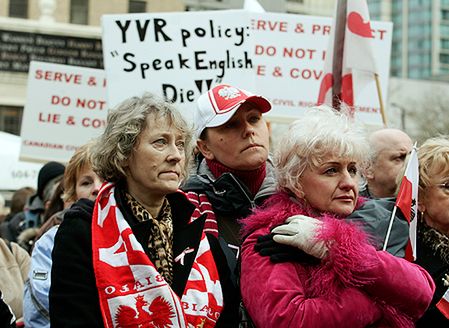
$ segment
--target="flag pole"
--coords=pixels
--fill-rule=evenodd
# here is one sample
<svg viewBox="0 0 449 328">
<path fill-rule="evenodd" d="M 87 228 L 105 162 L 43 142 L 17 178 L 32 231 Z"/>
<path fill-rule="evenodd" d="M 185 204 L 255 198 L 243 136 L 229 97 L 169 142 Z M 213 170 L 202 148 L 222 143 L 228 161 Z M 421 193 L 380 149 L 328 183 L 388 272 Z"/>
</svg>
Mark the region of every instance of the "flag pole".
<svg viewBox="0 0 449 328">
<path fill-rule="evenodd" d="M 393 221 L 395 217 L 398 206 L 398 202 L 397 202 L 400 192 L 400 190 L 397 196 L 396 195 L 396 200 L 392 213 L 387 231 L 387 232 L 382 250 L 385 251 L 387 247 L 392 229 Z M 409 167 L 411 163 L 412 156 L 410 156 L 410 157 L 405 168 L 404 174 L 407 174 Z M 414 150 L 416 152 L 417 142 L 415 142 L 412 149 L 412 155 Z M 401 181 L 401 187 L 402 185 L 402 180 L 405 178 L 403 177 Z"/>
<path fill-rule="evenodd" d="M 382 250 L 385 251 L 387 247 L 389 240 L 391 232 L 394 219 L 396 214 L 397 208 L 396 204 L 393 209 L 389 224 L 387 231 L 387 232 L 384 243 Z"/>
<path fill-rule="evenodd" d="M 383 102 L 382 94 L 380 86 L 379 77 L 380 76 L 376 73 L 374 73 L 374 76 L 376 84 L 377 91 L 379 102 L 382 120 L 384 127 L 388 126 L 387 125 L 387 121 L 384 107 Z"/>
<path fill-rule="evenodd" d="M 341 104 L 342 71 L 343 61 L 344 44 L 346 24 L 347 4 L 347 0 L 338 0 L 337 3 L 337 7 L 334 28 L 335 28 L 333 53 L 332 72 L 333 77 L 332 98 L 332 105 L 335 110 L 340 110 Z"/>
</svg>

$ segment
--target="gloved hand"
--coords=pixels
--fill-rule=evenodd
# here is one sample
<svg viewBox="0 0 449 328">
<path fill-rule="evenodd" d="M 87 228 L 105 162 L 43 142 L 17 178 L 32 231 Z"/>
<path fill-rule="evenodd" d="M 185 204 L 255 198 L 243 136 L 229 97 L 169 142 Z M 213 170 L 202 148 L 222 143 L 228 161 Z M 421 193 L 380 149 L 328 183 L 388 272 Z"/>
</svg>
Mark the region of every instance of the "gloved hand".
<svg viewBox="0 0 449 328">
<path fill-rule="evenodd" d="M 314 257 L 295 247 L 281 244 L 278 243 L 273 240 L 273 235 L 271 232 L 270 234 L 259 236 L 255 245 L 254 248 L 261 256 L 269 256 L 271 262 L 276 263 L 291 262 L 295 262 L 303 264 L 315 265 L 320 263 L 320 259 Z"/>
<path fill-rule="evenodd" d="M 327 256 L 328 250 L 324 242 L 316 240 L 316 233 L 321 228 L 322 222 L 314 218 L 302 215 L 290 216 L 285 222 L 287 223 L 277 227 L 272 230 L 273 235 L 273 240 L 282 244 L 296 247 L 313 256 L 322 259 Z"/>
</svg>

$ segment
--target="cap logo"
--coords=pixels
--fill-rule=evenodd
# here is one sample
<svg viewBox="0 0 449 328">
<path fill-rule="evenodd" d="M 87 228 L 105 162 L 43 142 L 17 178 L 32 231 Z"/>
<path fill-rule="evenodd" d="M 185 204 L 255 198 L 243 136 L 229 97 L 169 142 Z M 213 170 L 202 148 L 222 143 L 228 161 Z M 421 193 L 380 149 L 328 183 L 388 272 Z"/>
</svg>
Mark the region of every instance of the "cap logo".
<svg viewBox="0 0 449 328">
<path fill-rule="evenodd" d="M 218 91 L 218 95 L 226 100 L 227 100 L 233 99 L 240 96 L 240 92 L 237 88 L 233 87 L 224 87 Z"/>
<path fill-rule="evenodd" d="M 210 102 L 216 114 L 223 114 L 232 110 L 235 106 L 243 101 L 247 98 L 247 95 L 237 88 L 227 85 L 220 88 L 216 88 L 209 92 L 209 96 Z"/>
</svg>

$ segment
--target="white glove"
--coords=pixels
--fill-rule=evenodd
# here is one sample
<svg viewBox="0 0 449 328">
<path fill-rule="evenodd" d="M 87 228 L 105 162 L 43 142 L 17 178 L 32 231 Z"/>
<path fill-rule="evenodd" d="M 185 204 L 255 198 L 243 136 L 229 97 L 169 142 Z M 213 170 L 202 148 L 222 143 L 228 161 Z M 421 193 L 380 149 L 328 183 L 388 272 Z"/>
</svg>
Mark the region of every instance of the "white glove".
<svg viewBox="0 0 449 328">
<path fill-rule="evenodd" d="M 273 235 L 273 239 L 275 242 L 299 248 L 308 254 L 320 259 L 326 257 L 328 253 L 328 249 L 323 241 L 317 241 L 315 237 L 318 230 L 322 227 L 322 222 L 314 218 L 302 215 L 290 216 L 285 222 L 287 223 L 277 227 L 272 230 Z"/>
</svg>

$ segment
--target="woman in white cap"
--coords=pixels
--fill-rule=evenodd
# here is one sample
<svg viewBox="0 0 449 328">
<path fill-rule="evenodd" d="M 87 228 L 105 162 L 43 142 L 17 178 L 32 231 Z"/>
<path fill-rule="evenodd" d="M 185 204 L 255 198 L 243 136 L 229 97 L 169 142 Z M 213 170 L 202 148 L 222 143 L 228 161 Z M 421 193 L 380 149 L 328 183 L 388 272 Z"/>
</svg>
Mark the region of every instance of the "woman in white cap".
<svg viewBox="0 0 449 328">
<path fill-rule="evenodd" d="M 274 192 L 274 178 L 272 164 L 268 158 L 269 152 L 269 132 L 267 124 L 261 115 L 271 110 L 271 105 L 267 99 L 236 87 L 221 84 L 216 86 L 206 93 L 199 97 L 194 115 L 194 119 L 199 155 L 195 174 L 191 175 L 182 189 L 189 192 L 190 197 L 199 196 L 199 201 L 210 215 L 205 229 L 223 238 L 236 253 L 240 244 L 239 233 L 240 226 L 238 220 L 247 216 L 252 208 Z"/>
<path fill-rule="evenodd" d="M 269 101 L 263 97 L 230 85 L 222 84 L 214 87 L 198 99 L 194 115 L 194 120 L 199 154 L 196 170 L 190 177 L 182 189 L 188 192 L 189 199 L 198 203 L 200 212 L 208 214 L 205 227 L 205 231 L 218 237 L 227 258 L 229 268 L 233 274 L 233 281 L 237 289 L 238 274 L 237 264 L 240 250 L 241 241 L 239 237 L 240 227 L 239 220 L 247 216 L 255 206 L 259 204 L 274 192 L 274 180 L 273 167 L 269 155 L 269 130 L 267 124 L 262 115 L 272 109 Z"/>
</svg>

